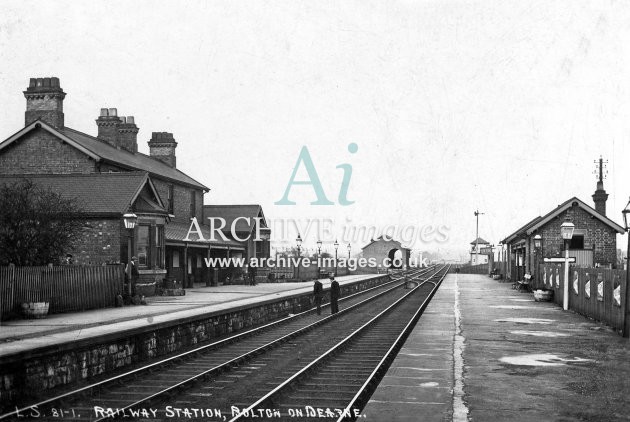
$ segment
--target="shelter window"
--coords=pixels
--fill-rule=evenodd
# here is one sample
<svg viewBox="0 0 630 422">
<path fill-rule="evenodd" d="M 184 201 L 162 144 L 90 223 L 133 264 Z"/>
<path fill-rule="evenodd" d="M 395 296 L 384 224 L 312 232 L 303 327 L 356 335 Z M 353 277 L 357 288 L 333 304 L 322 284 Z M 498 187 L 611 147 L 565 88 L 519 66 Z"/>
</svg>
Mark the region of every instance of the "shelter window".
<svg viewBox="0 0 630 422">
<path fill-rule="evenodd" d="M 573 235 L 573 236 L 570 242 L 569 249 L 584 249 L 584 235 Z"/>
</svg>

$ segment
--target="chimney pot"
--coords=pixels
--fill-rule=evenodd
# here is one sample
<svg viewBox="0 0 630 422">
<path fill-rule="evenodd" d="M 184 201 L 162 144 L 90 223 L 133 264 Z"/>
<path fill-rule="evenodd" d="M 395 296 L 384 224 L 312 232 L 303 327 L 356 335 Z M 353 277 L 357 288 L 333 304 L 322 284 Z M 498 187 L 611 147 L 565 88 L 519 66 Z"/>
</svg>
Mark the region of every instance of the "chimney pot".
<svg viewBox="0 0 630 422">
<path fill-rule="evenodd" d="M 126 118 L 125 116 L 121 116 L 119 117 L 122 124 L 126 124 L 127 122 Z"/>
<path fill-rule="evenodd" d="M 127 123 L 131 124 L 135 124 L 134 117 L 135 116 L 127 116 L 126 121 Z"/>
<path fill-rule="evenodd" d="M 117 117 L 117 108 L 109 108 L 109 116 L 115 117 L 116 115 Z"/>
<path fill-rule="evenodd" d="M 100 116 L 103 117 L 107 117 L 108 115 L 108 108 L 101 108 L 100 111 Z"/>
</svg>

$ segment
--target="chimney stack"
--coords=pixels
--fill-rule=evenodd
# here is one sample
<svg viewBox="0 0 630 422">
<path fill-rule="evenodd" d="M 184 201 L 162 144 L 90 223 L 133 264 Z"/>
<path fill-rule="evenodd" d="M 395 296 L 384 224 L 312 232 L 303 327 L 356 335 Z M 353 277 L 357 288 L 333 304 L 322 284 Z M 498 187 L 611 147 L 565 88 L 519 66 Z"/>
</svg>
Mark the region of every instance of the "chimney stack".
<svg viewBox="0 0 630 422">
<path fill-rule="evenodd" d="M 597 188 L 595 192 L 592 196 L 595 206 L 596 211 L 605 216 L 606 216 L 606 202 L 609 195 L 608 195 L 604 189 L 602 180 L 597 182 Z"/>
<path fill-rule="evenodd" d="M 175 148 L 177 147 L 177 143 L 174 139 L 172 133 L 164 132 L 153 132 L 151 139 L 148 143 L 150 150 L 150 156 L 155 159 L 161 161 L 174 168 L 176 167 L 176 161 Z"/>
<path fill-rule="evenodd" d="M 98 126 L 98 132 L 97 139 L 114 147 L 118 147 L 118 126 L 120 125 L 121 121 L 117 114 L 117 108 L 101 108 L 100 115 L 96 120 L 97 128 Z"/>
<path fill-rule="evenodd" d="M 60 80 L 56 77 L 49 77 L 45 78 L 30 78 L 29 87 L 23 92 L 27 101 L 27 105 L 25 115 L 25 125 L 28 125 L 37 120 L 41 120 L 46 123 L 58 129 L 64 128 L 64 124 L 63 101 L 66 94 L 60 86 Z"/>
<path fill-rule="evenodd" d="M 118 143 L 120 147 L 128 151 L 133 153 L 137 153 L 138 149 L 137 140 L 137 134 L 139 130 L 135 124 L 133 116 L 128 116 L 126 117 L 121 117 L 121 122 L 118 127 Z"/>
<path fill-rule="evenodd" d="M 119 149 L 123 149 L 133 153 L 137 153 L 137 134 L 139 130 L 135 123 L 133 116 L 123 117 L 125 116 L 118 117 L 116 108 L 101 108 L 100 116 L 95 120 L 98 127 L 98 133 L 97 138 L 101 141 Z"/>
<path fill-rule="evenodd" d="M 609 195 L 608 195 L 604 189 L 603 183 L 604 175 L 604 163 L 602 157 L 600 157 L 598 165 L 599 178 L 596 187 L 596 191 L 592 196 L 595 206 L 595 210 L 601 214 L 605 216 L 606 214 L 606 202 Z"/>
</svg>

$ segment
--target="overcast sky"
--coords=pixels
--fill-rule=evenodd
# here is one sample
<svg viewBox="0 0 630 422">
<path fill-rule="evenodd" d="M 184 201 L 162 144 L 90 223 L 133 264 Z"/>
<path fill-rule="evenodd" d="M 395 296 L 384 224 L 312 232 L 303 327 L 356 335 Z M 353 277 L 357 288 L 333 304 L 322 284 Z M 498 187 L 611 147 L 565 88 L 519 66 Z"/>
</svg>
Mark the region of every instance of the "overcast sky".
<svg viewBox="0 0 630 422">
<path fill-rule="evenodd" d="M 64 103 L 66 126 L 96 135 L 95 119 L 101 107 L 117 107 L 120 115 L 134 115 L 139 128 L 139 149 L 145 153 L 152 130 L 173 132 L 177 142 L 177 167 L 211 188 L 205 203 L 261 203 L 268 218 L 333 218 L 340 233 L 342 225 L 449 226 L 447 243 L 417 242 L 413 247 L 428 250 L 463 250 L 475 236 L 475 209 L 484 212 L 479 222 L 481 236 L 495 243 L 538 214 L 542 214 L 574 195 L 591 204 L 596 181 L 593 161 L 601 155 L 608 160 L 608 215 L 619 223 L 630 192 L 629 142 L 630 132 L 630 7 L 622 1 L 458 1 L 254 2 L 180 1 L 30 2 L 2 1 L 0 17 L 0 137 L 5 138 L 22 127 L 25 102 L 22 93 L 31 77 L 58 76 L 67 95 Z M 335 206 L 311 206 L 315 193 L 307 186 L 295 186 L 290 196 L 297 206 L 278 206 L 303 146 L 308 148 L 327 197 Z M 353 167 L 347 196 L 354 204 L 342 207 L 337 201 L 344 172 L 336 166 L 345 163 Z M 351 141 L 359 147 L 354 155 L 347 150 Z M 311 233 L 306 243 L 314 243 L 318 235 Z"/>
</svg>

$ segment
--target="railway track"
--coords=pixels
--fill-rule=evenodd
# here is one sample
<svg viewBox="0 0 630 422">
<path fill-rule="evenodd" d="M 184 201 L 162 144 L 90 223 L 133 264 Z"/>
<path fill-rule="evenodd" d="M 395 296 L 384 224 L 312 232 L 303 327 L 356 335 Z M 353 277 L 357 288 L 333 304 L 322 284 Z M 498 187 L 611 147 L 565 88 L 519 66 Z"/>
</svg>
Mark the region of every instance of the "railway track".
<svg viewBox="0 0 630 422">
<path fill-rule="evenodd" d="M 329 324 L 344 315 L 355 313 L 357 309 L 379 308 L 375 304 L 391 302 L 387 297 L 401 290 L 400 282 L 406 278 L 421 277 L 433 269 L 417 269 L 408 272 L 392 275 L 392 282 L 347 297 L 340 301 L 340 313 L 335 316 L 318 316 L 311 310 L 275 322 L 142 367 L 97 383 L 71 391 L 49 399 L 26 405 L 0 416 L 1 420 L 28 420 L 30 416 L 39 420 L 55 419 L 96 421 L 109 420 L 133 416 L 138 409 L 153 409 L 157 402 L 163 404 L 205 382 L 214 382 L 219 375 L 231 373 L 234 380 L 234 369 L 253 368 L 247 363 L 258 357 L 263 358 L 272 351 L 284 352 L 283 347 L 288 347 L 295 338 L 305 338 L 318 327 Z M 164 417 L 173 420 L 163 407 L 159 415 L 144 414 L 154 420 Z M 199 398 L 208 398 L 213 394 L 200 395 L 193 392 Z M 289 368 L 298 371 L 300 367 Z"/>
<path fill-rule="evenodd" d="M 418 283 L 417 287 L 308 364 L 251 404 L 234 415 L 229 422 L 259 420 L 263 416 L 271 417 L 276 420 L 296 420 L 305 421 L 326 419 L 338 421 L 355 420 L 361 416 L 360 412 L 429 302 L 444 277 L 448 271 L 448 267 L 443 267 L 426 279 Z"/>
</svg>

